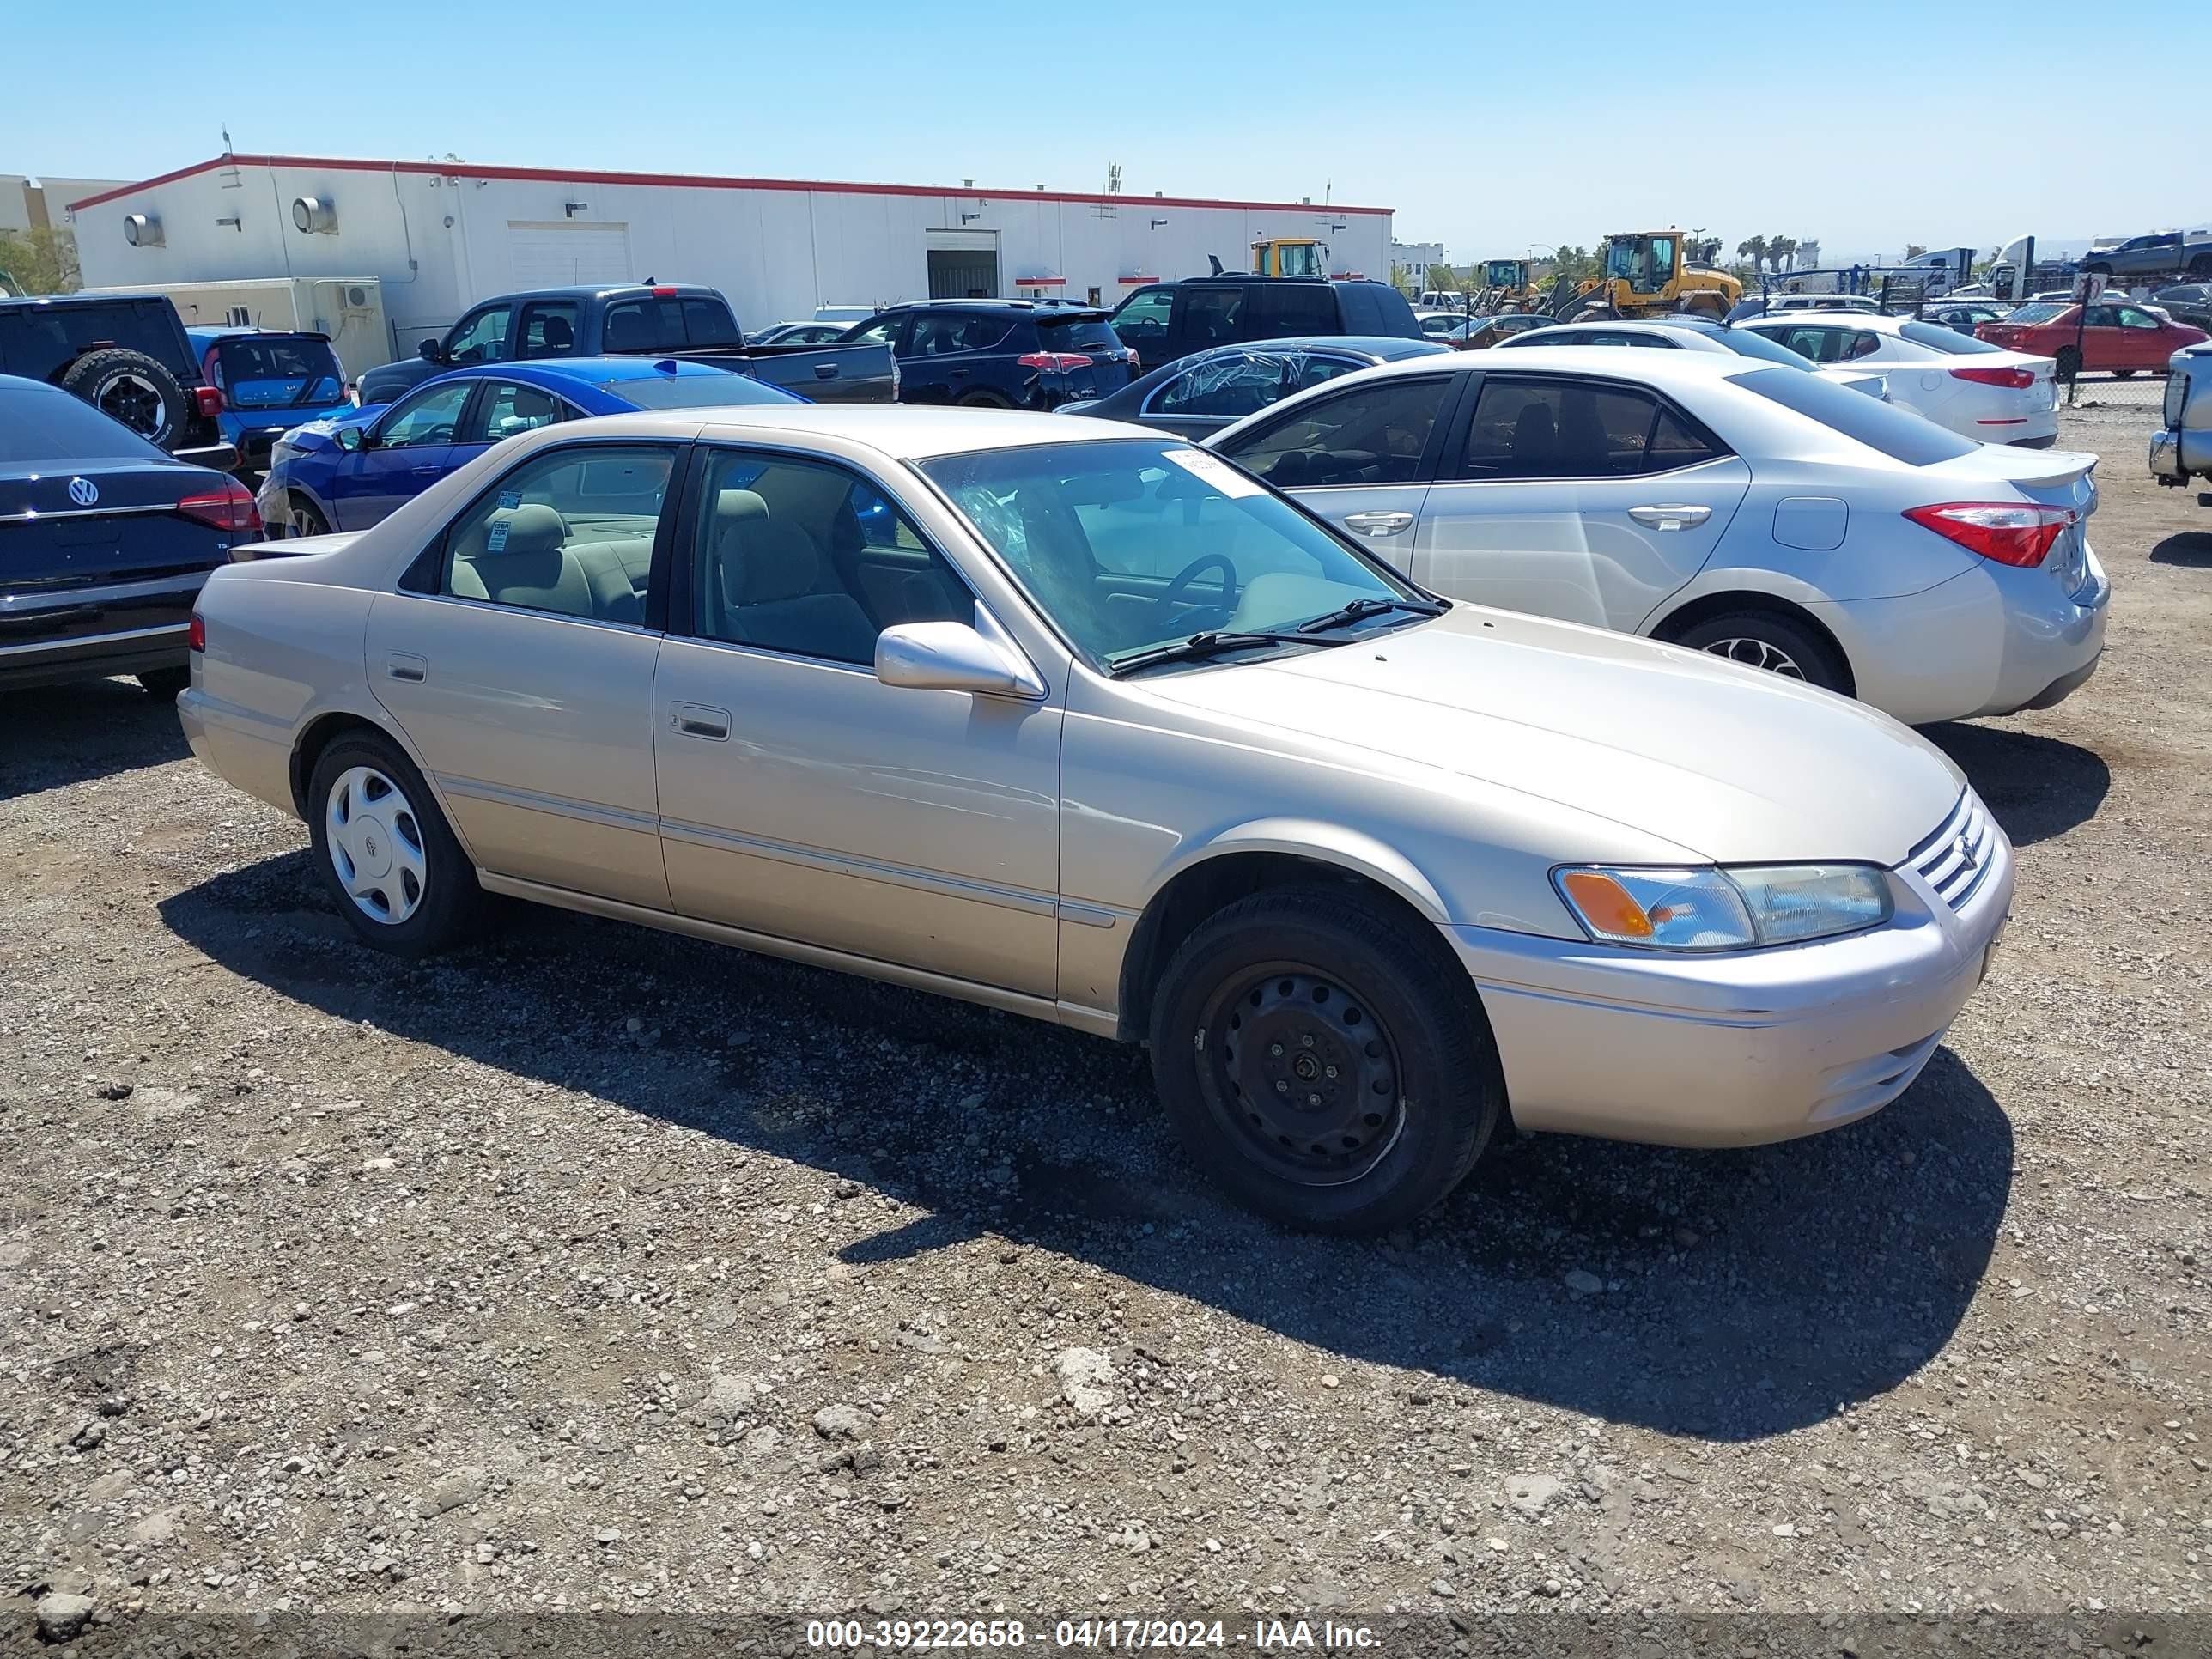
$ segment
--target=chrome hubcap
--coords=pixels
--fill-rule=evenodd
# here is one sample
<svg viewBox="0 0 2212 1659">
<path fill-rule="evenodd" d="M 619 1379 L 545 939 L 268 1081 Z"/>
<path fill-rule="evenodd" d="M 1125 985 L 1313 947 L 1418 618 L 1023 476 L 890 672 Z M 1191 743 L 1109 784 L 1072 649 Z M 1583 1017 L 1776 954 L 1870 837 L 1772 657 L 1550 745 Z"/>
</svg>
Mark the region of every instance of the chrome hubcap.
<svg viewBox="0 0 2212 1659">
<path fill-rule="evenodd" d="M 348 896 L 362 912 L 378 922 L 395 924 L 405 921 L 421 906 L 427 884 L 427 860 L 420 824 L 406 796 L 385 774 L 371 767 L 355 767 L 343 773 L 333 783 L 326 805 L 326 840 L 331 865 Z"/>
<path fill-rule="evenodd" d="M 1787 653 L 1768 641 L 1754 639 L 1734 638 L 1713 641 L 1703 647 L 1707 653 L 1741 664 L 1802 680 L 1807 678 L 1801 667 Z"/>
</svg>

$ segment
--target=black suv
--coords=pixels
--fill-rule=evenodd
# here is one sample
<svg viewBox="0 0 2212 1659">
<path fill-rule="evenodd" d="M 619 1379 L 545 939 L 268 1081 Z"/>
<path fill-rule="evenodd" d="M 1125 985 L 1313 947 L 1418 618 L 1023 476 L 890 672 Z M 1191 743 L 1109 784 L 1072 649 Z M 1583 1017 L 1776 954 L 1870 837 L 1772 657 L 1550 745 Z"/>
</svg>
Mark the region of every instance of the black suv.
<svg viewBox="0 0 2212 1659">
<path fill-rule="evenodd" d="M 229 453 L 217 423 L 222 401 L 219 390 L 205 384 L 174 305 L 166 295 L 77 295 L 0 300 L 0 372 L 58 386 L 172 454 L 217 465 Z"/>
<path fill-rule="evenodd" d="M 890 307 L 842 336 L 847 340 L 890 345 L 900 373 L 900 402 L 1051 410 L 1069 401 L 1103 398 L 1135 378 L 1134 355 L 1118 339 L 1104 310 L 1054 301 L 980 299 L 917 301 Z"/>
<path fill-rule="evenodd" d="M 1353 336 L 1421 338 L 1421 331 L 1406 297 L 1389 283 L 1366 280 L 1332 280 L 1226 274 L 1149 285 L 1129 295 L 1109 316 L 1115 333 L 1140 359 L 1146 373 L 1192 353 L 1221 345 L 1289 337 Z"/>
</svg>

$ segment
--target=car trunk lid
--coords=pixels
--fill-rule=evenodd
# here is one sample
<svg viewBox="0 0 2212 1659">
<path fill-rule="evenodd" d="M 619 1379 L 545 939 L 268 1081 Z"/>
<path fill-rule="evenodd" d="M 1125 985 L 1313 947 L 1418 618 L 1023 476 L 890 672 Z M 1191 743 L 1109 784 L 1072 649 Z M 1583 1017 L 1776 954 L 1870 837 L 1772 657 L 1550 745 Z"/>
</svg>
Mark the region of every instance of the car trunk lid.
<svg viewBox="0 0 2212 1659">
<path fill-rule="evenodd" d="M 258 538 L 258 532 L 223 530 L 179 512 L 179 503 L 191 497 L 218 495 L 228 484 L 222 475 L 196 467 L 149 461 L 137 465 L 109 463 L 82 475 L 63 466 L 35 472 L 18 469 L 0 473 L 0 592 L 16 601 L 118 581 L 204 572 L 225 562 L 233 546 Z"/>
</svg>

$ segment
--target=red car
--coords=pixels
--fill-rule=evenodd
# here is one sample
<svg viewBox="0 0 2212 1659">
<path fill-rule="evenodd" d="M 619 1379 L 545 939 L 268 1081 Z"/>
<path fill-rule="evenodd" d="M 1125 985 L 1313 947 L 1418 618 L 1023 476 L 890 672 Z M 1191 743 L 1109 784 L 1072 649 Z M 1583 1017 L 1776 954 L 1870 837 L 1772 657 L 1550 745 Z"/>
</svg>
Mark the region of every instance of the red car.
<svg viewBox="0 0 2212 1659">
<path fill-rule="evenodd" d="M 2164 320 L 2147 310 L 2124 301 L 2100 301 L 2089 304 L 2085 324 L 2081 305 L 2047 301 L 2021 305 L 2001 321 L 1984 322 L 1974 330 L 1978 337 L 2005 349 L 2055 358 L 2060 380 L 2070 379 L 2078 372 L 2112 372 L 2125 378 L 2141 369 L 2162 374 L 2174 351 L 2208 339 L 2205 331 Z"/>
</svg>

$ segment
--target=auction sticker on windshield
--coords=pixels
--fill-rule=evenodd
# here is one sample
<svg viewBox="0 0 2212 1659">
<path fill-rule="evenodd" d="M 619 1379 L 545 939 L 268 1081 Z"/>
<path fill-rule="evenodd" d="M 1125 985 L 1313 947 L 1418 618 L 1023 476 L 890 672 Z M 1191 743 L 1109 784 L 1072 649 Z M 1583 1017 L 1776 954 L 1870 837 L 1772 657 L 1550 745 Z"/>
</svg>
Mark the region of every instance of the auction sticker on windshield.
<svg viewBox="0 0 2212 1659">
<path fill-rule="evenodd" d="M 1191 447 L 1164 450 L 1162 458 L 1178 465 L 1229 499 L 1236 499 L 1261 495 L 1264 489 L 1258 482 L 1242 474 L 1212 454 Z"/>
</svg>

